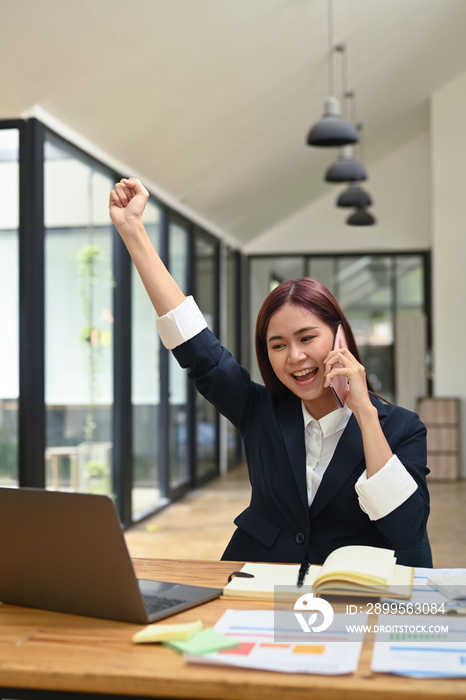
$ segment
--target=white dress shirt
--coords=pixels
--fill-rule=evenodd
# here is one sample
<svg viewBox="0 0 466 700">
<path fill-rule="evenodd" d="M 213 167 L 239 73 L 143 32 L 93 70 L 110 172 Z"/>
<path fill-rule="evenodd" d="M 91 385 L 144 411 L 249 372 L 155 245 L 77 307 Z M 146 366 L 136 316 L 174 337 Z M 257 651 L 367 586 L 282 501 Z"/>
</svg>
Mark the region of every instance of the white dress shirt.
<svg viewBox="0 0 466 700">
<path fill-rule="evenodd" d="M 302 408 L 305 427 L 306 467 L 306 474 L 308 502 L 311 505 L 326 469 L 333 455 L 339 440 L 351 416 L 351 410 L 347 407 L 340 408 L 324 416 L 318 421 L 313 418 L 302 401 Z"/>
<path fill-rule="evenodd" d="M 372 520 L 380 519 L 394 510 L 412 495 L 417 488 L 417 483 L 394 454 L 379 471 L 368 479 L 366 470 L 359 478 L 355 485 L 360 507 Z M 308 503 L 311 504 L 336 448 L 338 442 L 352 414 L 348 407 L 340 408 L 316 421 L 302 403 L 305 432 L 306 458 L 306 475 Z M 190 339 L 207 327 L 207 323 L 201 311 L 192 297 L 187 297 L 183 303 L 165 315 L 156 319 L 157 330 L 166 349 L 173 349 Z"/>
</svg>

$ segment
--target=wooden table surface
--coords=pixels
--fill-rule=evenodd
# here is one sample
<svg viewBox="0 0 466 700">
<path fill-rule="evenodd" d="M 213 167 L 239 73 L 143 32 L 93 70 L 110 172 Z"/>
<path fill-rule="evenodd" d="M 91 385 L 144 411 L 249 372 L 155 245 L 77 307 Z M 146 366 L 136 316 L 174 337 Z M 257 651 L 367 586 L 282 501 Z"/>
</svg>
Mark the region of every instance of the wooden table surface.
<svg viewBox="0 0 466 700">
<path fill-rule="evenodd" d="M 343 676 L 322 676 L 306 674 L 290 674 L 222 667 L 204 666 L 186 663 L 182 656 L 158 644 L 133 645 L 132 636 L 142 626 L 130 624 L 5 605 L 0 605 L 0 698 L 16 697 L 5 689 L 33 689 L 37 691 L 54 691 L 149 697 L 231 700 L 311 700 L 412 700 L 416 698 L 466 698 L 466 679 L 414 679 L 370 672 L 372 647 L 370 643 L 364 643 L 357 673 Z M 133 564 L 139 577 L 219 587 L 223 587 L 230 572 L 242 565 L 229 562 L 136 559 Z M 272 603 L 218 599 L 202 606 L 171 617 L 170 622 L 185 622 L 201 619 L 205 627 L 213 626 L 227 608 L 250 609 L 272 607 Z"/>
</svg>

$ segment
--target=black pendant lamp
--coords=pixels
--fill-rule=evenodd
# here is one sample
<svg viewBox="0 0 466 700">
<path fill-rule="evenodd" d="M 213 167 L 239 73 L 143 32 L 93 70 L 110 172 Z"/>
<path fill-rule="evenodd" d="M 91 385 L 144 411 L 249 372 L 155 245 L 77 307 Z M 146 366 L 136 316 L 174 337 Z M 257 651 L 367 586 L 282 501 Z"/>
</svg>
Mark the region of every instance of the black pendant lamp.
<svg viewBox="0 0 466 700">
<path fill-rule="evenodd" d="M 337 147 L 358 142 L 359 136 L 357 127 L 341 115 L 339 102 L 337 98 L 333 96 L 334 87 L 333 82 L 333 55 L 334 51 L 333 40 L 332 0 L 328 0 L 328 29 L 329 51 L 329 97 L 325 100 L 324 107 L 324 113 L 321 119 L 315 124 L 311 128 L 307 136 L 307 144 L 311 146 L 320 147 Z"/>
<path fill-rule="evenodd" d="M 367 172 L 363 165 L 353 158 L 353 150 L 351 145 L 346 145 L 341 150 L 341 154 L 337 161 L 329 167 L 325 175 L 325 181 L 334 183 L 363 181 L 367 179 Z"/>
<path fill-rule="evenodd" d="M 368 226 L 373 225 L 377 222 L 374 216 L 364 208 L 359 208 L 346 219 L 346 223 L 351 226 Z"/>
<path fill-rule="evenodd" d="M 336 201 L 336 206 L 344 208 L 365 208 L 372 205 L 372 199 L 369 193 L 356 183 L 348 186 L 339 196 Z"/>
<path fill-rule="evenodd" d="M 310 130 L 307 137 L 307 144 L 311 146 L 320 147 L 336 147 L 356 143 L 359 137 L 355 126 L 340 114 L 340 107 L 337 98 L 329 96 L 324 104 L 324 113 L 322 117 Z"/>
</svg>

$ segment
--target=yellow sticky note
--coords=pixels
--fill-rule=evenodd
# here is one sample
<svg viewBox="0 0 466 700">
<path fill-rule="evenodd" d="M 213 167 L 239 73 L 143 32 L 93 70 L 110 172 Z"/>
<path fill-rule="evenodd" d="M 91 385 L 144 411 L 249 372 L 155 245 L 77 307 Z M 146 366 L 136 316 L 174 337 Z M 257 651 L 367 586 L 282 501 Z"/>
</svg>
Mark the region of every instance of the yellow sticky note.
<svg viewBox="0 0 466 700">
<path fill-rule="evenodd" d="M 159 642 L 172 640 L 181 641 L 187 641 L 195 634 L 202 629 L 202 621 L 199 620 L 195 622 L 178 624 L 169 624 L 157 623 L 149 625 L 140 631 L 133 635 L 132 641 L 136 643 Z"/>
</svg>

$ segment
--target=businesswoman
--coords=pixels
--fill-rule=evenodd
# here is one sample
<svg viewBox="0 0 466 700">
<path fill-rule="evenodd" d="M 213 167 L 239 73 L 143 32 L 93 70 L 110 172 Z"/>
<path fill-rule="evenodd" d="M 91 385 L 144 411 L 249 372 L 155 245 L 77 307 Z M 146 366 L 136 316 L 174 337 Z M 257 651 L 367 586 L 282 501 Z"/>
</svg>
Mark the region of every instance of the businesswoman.
<svg viewBox="0 0 466 700">
<path fill-rule="evenodd" d="M 426 429 L 415 413 L 381 401 L 371 391 L 348 321 L 330 292 L 315 280 L 306 279 L 283 283 L 266 297 L 258 316 L 256 328 L 256 353 L 265 386 L 255 383 L 211 332 L 192 297 L 186 297 L 165 267 L 151 243 L 141 220 L 148 194 L 140 182 L 134 178 L 121 180 L 110 193 L 110 216 L 131 255 L 158 316 L 157 327 L 163 341 L 205 397 L 240 430 L 243 439 L 252 489 L 250 505 L 234 520 L 237 527 L 222 557 L 231 560 L 322 563 L 330 552 L 342 545 L 360 544 L 396 549 L 399 563 L 431 566 L 426 548 L 426 526 L 429 510 L 429 497 L 426 482 Z M 339 376 L 346 379 L 345 405 L 340 407 L 330 387 Z M 337 328 L 343 329 L 346 339 L 334 346 Z"/>
</svg>

